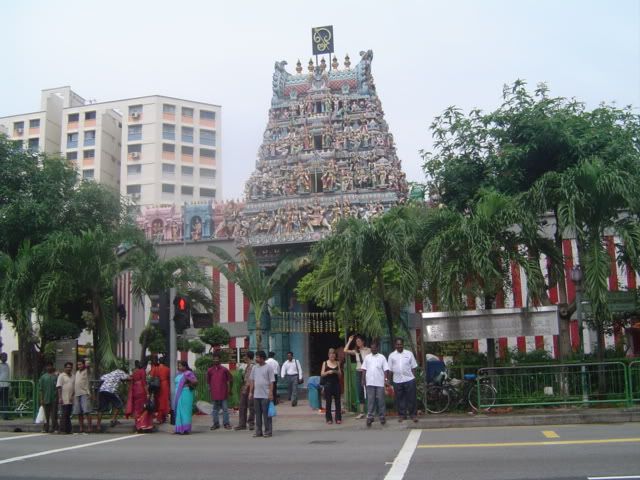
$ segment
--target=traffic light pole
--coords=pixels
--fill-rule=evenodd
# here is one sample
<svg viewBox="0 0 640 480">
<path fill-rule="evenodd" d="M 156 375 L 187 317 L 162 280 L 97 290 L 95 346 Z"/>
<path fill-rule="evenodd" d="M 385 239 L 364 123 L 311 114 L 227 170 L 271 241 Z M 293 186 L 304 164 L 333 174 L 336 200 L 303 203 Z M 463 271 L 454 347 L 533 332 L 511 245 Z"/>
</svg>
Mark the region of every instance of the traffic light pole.
<svg viewBox="0 0 640 480">
<path fill-rule="evenodd" d="M 173 320 L 175 312 L 175 307 L 172 301 L 169 301 L 169 323 L 170 321 L 169 330 L 169 363 L 171 379 L 174 379 L 176 375 L 177 347 L 175 326 Z M 170 382 L 171 399 L 173 399 L 175 395 L 175 381 Z M 176 288 L 170 288 L 169 299 L 175 298 L 176 292 Z"/>
</svg>

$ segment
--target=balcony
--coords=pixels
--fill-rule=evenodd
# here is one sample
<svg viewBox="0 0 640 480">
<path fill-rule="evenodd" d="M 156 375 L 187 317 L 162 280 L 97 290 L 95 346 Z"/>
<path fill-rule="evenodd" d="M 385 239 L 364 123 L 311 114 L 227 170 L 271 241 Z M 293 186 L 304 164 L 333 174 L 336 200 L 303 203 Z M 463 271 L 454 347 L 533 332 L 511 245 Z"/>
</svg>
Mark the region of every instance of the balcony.
<svg viewBox="0 0 640 480">
<path fill-rule="evenodd" d="M 20 127 L 16 128 L 14 128 L 13 135 L 15 137 L 22 137 L 24 133 L 24 129 Z"/>
<path fill-rule="evenodd" d="M 193 124 L 193 118 L 192 116 L 188 116 L 182 115 L 181 118 L 182 123 L 185 124 Z"/>
<path fill-rule="evenodd" d="M 211 157 L 207 157 L 201 156 L 200 159 L 200 165 L 211 166 L 216 166 L 216 159 Z"/>
<path fill-rule="evenodd" d="M 176 118 L 175 113 L 168 113 L 164 112 L 163 115 L 163 120 L 166 120 L 174 123 Z"/>
<path fill-rule="evenodd" d="M 67 125 L 67 130 L 77 130 L 79 125 L 79 122 L 77 121 L 69 121 Z"/>
<path fill-rule="evenodd" d="M 92 166 L 95 164 L 95 157 L 86 157 L 84 158 L 82 163 L 83 167 Z"/>
<path fill-rule="evenodd" d="M 96 120 L 95 118 L 93 119 L 85 119 L 84 122 L 84 126 L 85 128 L 90 127 L 95 127 L 96 125 Z"/>
<path fill-rule="evenodd" d="M 76 140 L 67 140 L 67 149 L 74 149 L 78 147 L 78 141 Z"/>
<path fill-rule="evenodd" d="M 189 154 L 183 153 L 181 155 L 181 161 L 184 163 L 193 163 L 193 154 Z"/>
<path fill-rule="evenodd" d="M 95 146 L 95 138 L 86 138 L 85 136 L 83 145 L 86 146 Z"/>
<path fill-rule="evenodd" d="M 129 123 L 137 123 L 143 120 L 143 116 L 141 112 L 131 112 L 133 113 L 129 114 L 128 119 Z"/>
<path fill-rule="evenodd" d="M 38 135 L 40 134 L 40 127 L 30 127 L 28 132 L 29 134 L 29 136 Z"/>
<path fill-rule="evenodd" d="M 216 124 L 215 120 L 211 119 L 200 119 L 200 126 L 202 126 L 214 129 L 216 128 Z"/>
<path fill-rule="evenodd" d="M 175 159 L 175 152 L 162 151 L 162 159 L 165 160 L 169 160 L 174 161 Z"/>
</svg>

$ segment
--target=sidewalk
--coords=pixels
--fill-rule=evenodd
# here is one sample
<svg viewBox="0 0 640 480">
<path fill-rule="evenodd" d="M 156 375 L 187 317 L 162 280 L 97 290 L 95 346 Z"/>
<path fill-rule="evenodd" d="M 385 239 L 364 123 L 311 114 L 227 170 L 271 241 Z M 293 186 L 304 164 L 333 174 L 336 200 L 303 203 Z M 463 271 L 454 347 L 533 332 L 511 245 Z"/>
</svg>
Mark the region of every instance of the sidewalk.
<svg viewBox="0 0 640 480">
<path fill-rule="evenodd" d="M 433 415 L 429 414 L 420 416 L 417 423 L 410 421 L 398 422 L 396 416 L 388 416 L 386 425 L 382 427 L 377 420 L 370 428 L 374 430 L 382 428 L 396 430 L 419 428 L 423 429 L 484 427 L 493 426 L 527 426 L 542 425 L 640 422 L 640 405 L 632 408 L 595 408 L 567 407 L 551 409 L 522 409 L 510 411 L 500 410 L 496 412 L 473 414 L 463 412 Z M 355 414 L 349 412 L 343 414 L 343 424 L 326 425 L 324 412 L 310 409 L 306 400 L 299 400 L 298 407 L 293 407 L 287 402 L 281 402 L 277 407 L 277 416 L 274 420 L 274 431 L 313 431 L 321 429 L 348 430 L 367 430 L 364 419 L 357 419 Z M 24 418 L 0 422 L 0 431 L 41 432 L 41 425 L 36 425 L 30 419 Z M 106 415 L 103 421 L 103 430 L 107 433 L 127 434 L 133 432 L 133 420 L 121 418 L 121 424 L 113 428 L 104 426 L 110 424 Z M 193 432 L 208 432 L 211 425 L 211 416 L 199 414 L 193 416 Z M 174 430 L 170 424 L 160 425 L 158 431 L 170 433 Z M 232 411 L 230 420 L 233 426 L 238 425 L 238 411 Z M 242 432 L 226 431 L 222 429 L 214 434 L 242 434 Z M 77 432 L 77 420 L 74 419 L 74 428 Z"/>
</svg>

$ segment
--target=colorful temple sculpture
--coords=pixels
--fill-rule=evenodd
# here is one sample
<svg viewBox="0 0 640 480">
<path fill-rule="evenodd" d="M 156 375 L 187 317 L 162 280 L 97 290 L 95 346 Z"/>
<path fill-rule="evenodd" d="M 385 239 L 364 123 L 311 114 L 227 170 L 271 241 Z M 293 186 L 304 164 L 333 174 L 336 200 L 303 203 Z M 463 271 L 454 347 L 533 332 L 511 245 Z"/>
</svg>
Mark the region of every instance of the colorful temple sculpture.
<svg viewBox="0 0 640 480">
<path fill-rule="evenodd" d="M 317 66 L 311 60 L 305 73 L 299 60 L 294 75 L 285 70 L 286 62 L 276 62 L 273 78 L 273 93 L 268 121 L 254 171 L 245 186 L 246 203 L 242 214 L 229 219 L 224 231 L 232 231 L 239 243 L 260 246 L 317 241 L 330 232 L 340 219 L 350 217 L 371 218 L 404 200 L 407 194 L 407 182 L 396 153 L 393 136 L 387 124 L 371 73 L 373 52 L 361 52 L 361 61 L 352 69 L 348 54 L 341 69 L 335 56 L 329 70 L 324 60 Z"/>
</svg>

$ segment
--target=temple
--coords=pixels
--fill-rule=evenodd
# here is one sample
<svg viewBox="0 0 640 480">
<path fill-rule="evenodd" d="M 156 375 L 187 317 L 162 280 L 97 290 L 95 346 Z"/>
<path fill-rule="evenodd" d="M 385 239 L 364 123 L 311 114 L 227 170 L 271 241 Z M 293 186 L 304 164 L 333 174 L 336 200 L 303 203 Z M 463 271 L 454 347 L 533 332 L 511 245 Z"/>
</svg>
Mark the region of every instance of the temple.
<svg viewBox="0 0 640 480">
<path fill-rule="evenodd" d="M 267 125 L 259 151 L 255 170 L 246 183 L 244 213 L 227 222 L 240 243 L 255 246 L 314 242 L 329 234 L 341 218 L 355 217 L 367 219 L 377 216 L 407 198 L 407 182 L 396 153 L 393 136 L 386 121 L 371 73 L 373 52 L 361 52 L 360 62 L 352 69 L 348 54 L 341 68 L 335 55 L 329 68 L 324 59 L 317 66 L 310 60 L 305 73 L 298 59 L 295 75 L 288 72 L 284 61 L 276 62 L 273 77 L 273 92 Z"/>
</svg>

